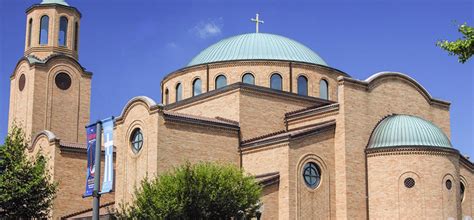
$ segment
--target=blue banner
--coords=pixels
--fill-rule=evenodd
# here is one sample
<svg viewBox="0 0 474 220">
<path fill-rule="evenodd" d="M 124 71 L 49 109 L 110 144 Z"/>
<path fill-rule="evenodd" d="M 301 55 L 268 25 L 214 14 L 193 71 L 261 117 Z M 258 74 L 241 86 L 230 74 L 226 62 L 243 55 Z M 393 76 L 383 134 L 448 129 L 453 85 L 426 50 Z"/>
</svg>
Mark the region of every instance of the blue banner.
<svg viewBox="0 0 474 220">
<path fill-rule="evenodd" d="M 112 191 L 113 183 L 113 133 L 114 121 L 113 117 L 103 120 L 102 119 L 103 130 L 104 146 L 105 154 L 105 158 L 103 182 L 101 192 L 100 191 L 101 194 L 110 192 Z"/>
<path fill-rule="evenodd" d="M 95 165 L 95 159 L 96 137 L 96 124 L 94 124 L 87 127 L 86 126 L 87 142 L 87 171 L 86 188 L 85 192 L 83 196 L 85 197 L 92 196 L 94 188 L 94 184 L 95 168 L 94 163 Z"/>
</svg>

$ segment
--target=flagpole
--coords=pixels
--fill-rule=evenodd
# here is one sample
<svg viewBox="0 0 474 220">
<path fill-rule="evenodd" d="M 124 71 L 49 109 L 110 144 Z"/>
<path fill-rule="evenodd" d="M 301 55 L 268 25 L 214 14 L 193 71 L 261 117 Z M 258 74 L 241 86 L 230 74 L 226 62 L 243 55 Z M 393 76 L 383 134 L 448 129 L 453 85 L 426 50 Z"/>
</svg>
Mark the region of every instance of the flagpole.
<svg viewBox="0 0 474 220">
<path fill-rule="evenodd" d="M 101 143 L 102 127 L 102 123 L 103 122 L 99 121 L 96 124 L 96 145 L 95 150 L 94 177 L 94 181 L 93 202 L 93 212 L 92 219 L 95 220 L 99 220 L 100 194 L 99 192 L 100 188 L 100 178 L 101 170 L 100 172 L 101 165 L 100 167 L 101 161 Z"/>
</svg>

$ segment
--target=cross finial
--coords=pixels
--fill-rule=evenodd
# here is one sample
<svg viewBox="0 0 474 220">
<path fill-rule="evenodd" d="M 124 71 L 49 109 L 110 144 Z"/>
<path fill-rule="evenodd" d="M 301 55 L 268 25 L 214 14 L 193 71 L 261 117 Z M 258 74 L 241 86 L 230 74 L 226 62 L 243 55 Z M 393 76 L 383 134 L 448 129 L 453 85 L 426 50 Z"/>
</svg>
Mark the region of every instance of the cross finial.
<svg viewBox="0 0 474 220">
<path fill-rule="evenodd" d="M 264 21 L 263 20 L 259 20 L 259 15 L 257 12 L 256 17 L 257 18 L 251 18 L 251 21 L 256 23 L 256 33 L 259 33 L 259 23 L 262 23 L 263 25 Z"/>
</svg>

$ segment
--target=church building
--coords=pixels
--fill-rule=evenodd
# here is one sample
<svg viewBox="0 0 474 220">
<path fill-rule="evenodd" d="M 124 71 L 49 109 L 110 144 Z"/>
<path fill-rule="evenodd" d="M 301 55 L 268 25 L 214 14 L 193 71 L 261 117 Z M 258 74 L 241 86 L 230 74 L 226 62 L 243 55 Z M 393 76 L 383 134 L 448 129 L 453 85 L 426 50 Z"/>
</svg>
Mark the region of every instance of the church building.
<svg viewBox="0 0 474 220">
<path fill-rule="evenodd" d="M 260 33 L 247 33 L 220 40 L 199 53 L 184 67 L 168 74 L 161 81 L 161 103 L 146 96 L 135 97 L 125 104 L 120 115 L 116 116 L 114 129 L 115 181 L 114 192 L 101 197 L 102 215 L 124 203 L 132 201 L 134 189 L 146 175 L 158 175 L 188 161 L 192 163 L 208 161 L 235 165 L 256 178 L 263 188 L 261 200 L 262 219 L 472 219 L 474 204 L 474 164 L 451 144 L 450 103 L 433 97 L 422 85 L 408 75 L 397 72 L 378 72 L 366 79 L 356 79 L 328 64 L 315 52 L 298 41 L 274 34 Z M 81 20 L 81 11 L 62 0 L 44 0 L 26 9 L 26 27 L 24 56 L 20 58 L 10 77 L 9 129 L 14 123 L 23 128 L 30 142 L 29 153 L 33 155 L 40 150 L 47 155 L 53 180 L 60 184 L 51 214 L 52 219 L 88 219 L 91 215 L 92 198 L 81 198 L 85 188 L 87 159 L 85 127 L 90 121 L 90 106 L 92 74 L 82 66 L 79 59 Z"/>
</svg>

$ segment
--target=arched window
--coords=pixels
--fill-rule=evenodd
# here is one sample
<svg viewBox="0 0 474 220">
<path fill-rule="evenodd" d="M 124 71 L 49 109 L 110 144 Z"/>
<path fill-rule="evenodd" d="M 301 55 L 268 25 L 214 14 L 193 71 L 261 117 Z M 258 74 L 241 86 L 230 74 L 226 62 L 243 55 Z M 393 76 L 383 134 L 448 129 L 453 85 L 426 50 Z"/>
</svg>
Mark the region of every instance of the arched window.
<svg viewBox="0 0 474 220">
<path fill-rule="evenodd" d="M 67 44 L 67 35 L 68 23 L 68 19 L 64 16 L 60 18 L 59 33 L 58 39 L 59 43 L 59 46 L 66 46 Z"/>
<path fill-rule="evenodd" d="M 282 90 L 282 77 L 278 74 L 276 73 L 272 75 L 270 81 L 270 88 L 278 90 Z"/>
<path fill-rule="evenodd" d="M 200 79 L 198 78 L 194 80 L 193 85 L 193 96 L 194 96 L 198 95 L 202 93 L 202 89 L 201 86 L 202 84 Z"/>
<path fill-rule="evenodd" d="M 169 92 L 168 88 L 166 88 L 165 93 L 165 104 L 169 104 Z"/>
<path fill-rule="evenodd" d="M 303 168 L 303 175 L 304 181 L 308 187 L 313 189 L 319 186 L 321 178 L 321 172 L 319 167 L 316 163 L 312 162 L 309 162 L 305 164 Z"/>
<path fill-rule="evenodd" d="M 32 24 L 32 20 L 33 22 L 32 18 L 30 18 L 28 24 L 28 44 L 27 44 L 29 48 L 31 45 L 31 40 Z"/>
<path fill-rule="evenodd" d="M 49 22 L 49 17 L 46 15 L 45 15 L 41 17 L 40 28 L 40 42 L 39 40 L 40 45 L 44 45 L 48 44 L 48 40 Z"/>
<path fill-rule="evenodd" d="M 326 80 L 322 79 L 320 82 L 320 98 L 328 100 L 326 99 L 330 98 L 328 96 L 328 82 Z"/>
<path fill-rule="evenodd" d="M 224 75 L 220 75 L 216 78 L 215 83 L 215 88 L 218 89 L 223 87 L 227 85 L 227 80 L 225 76 Z"/>
<path fill-rule="evenodd" d="M 243 83 L 254 85 L 255 84 L 255 80 L 254 76 L 250 73 L 247 73 L 243 75 L 242 80 Z"/>
<path fill-rule="evenodd" d="M 74 50 L 77 51 L 78 49 L 78 33 L 79 29 L 78 28 L 78 22 L 75 23 L 74 32 Z"/>
<path fill-rule="evenodd" d="M 175 99 L 177 103 L 179 101 L 182 100 L 182 87 L 181 83 L 178 83 L 176 86 L 176 95 Z"/>
<path fill-rule="evenodd" d="M 297 81 L 297 85 L 298 93 L 299 95 L 303 95 L 307 96 L 308 94 L 308 81 L 306 77 L 304 76 L 299 76 Z"/>
<path fill-rule="evenodd" d="M 463 182 L 460 182 L 460 198 L 462 203 L 464 201 L 465 191 L 465 186 Z"/>
</svg>

